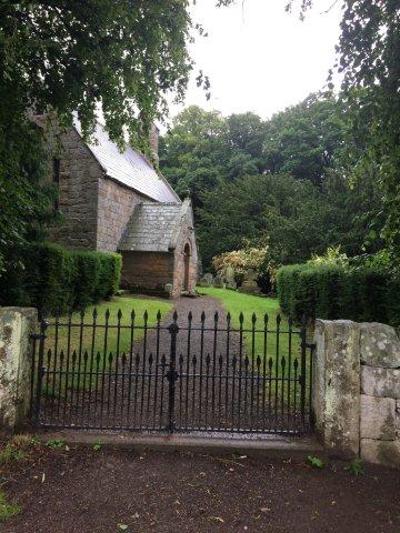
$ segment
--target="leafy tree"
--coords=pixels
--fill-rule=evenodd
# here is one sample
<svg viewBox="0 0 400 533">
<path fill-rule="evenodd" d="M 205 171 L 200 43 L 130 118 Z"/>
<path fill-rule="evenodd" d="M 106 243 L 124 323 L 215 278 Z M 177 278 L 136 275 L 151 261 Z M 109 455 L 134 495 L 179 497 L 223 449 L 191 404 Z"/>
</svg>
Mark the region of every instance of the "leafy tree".
<svg viewBox="0 0 400 533">
<path fill-rule="evenodd" d="M 190 106 L 183 111 L 174 119 L 172 129 L 160 142 L 160 167 L 179 195 L 184 196 L 190 190 L 195 207 L 201 204 L 201 193 L 205 190 L 214 189 L 224 174 L 224 162 L 226 162 L 226 147 L 224 143 L 224 137 L 226 130 L 225 122 L 218 112 L 207 112 L 196 106 Z"/>
<path fill-rule="evenodd" d="M 343 75 L 343 96 L 347 104 L 358 117 L 355 121 L 358 135 L 362 134 L 365 148 L 358 164 L 363 168 L 377 165 L 379 169 L 378 177 L 383 193 L 385 225 L 383 234 L 397 264 L 400 260 L 400 152 L 399 148 L 400 134 L 400 3 L 396 0 L 341 0 L 342 8 L 341 32 L 337 48 L 338 60 L 336 67 Z M 303 13 L 315 5 L 317 9 L 321 2 L 317 0 L 301 0 L 300 7 Z M 290 0 L 289 8 L 299 2 Z M 358 127 L 363 122 L 363 128 Z"/>
<path fill-rule="evenodd" d="M 343 251 L 351 255 L 376 251 L 379 241 L 373 239 L 372 244 L 366 246 L 366 235 L 375 230 L 370 225 L 369 213 L 380 208 L 379 193 L 373 180 L 353 188 L 346 179 L 336 174 L 329 176 L 321 187 L 314 186 L 309 180 L 300 180 L 289 175 L 275 174 L 264 174 L 241 178 L 232 183 L 223 182 L 214 190 L 203 194 L 203 206 L 199 211 L 198 233 L 201 253 L 205 266 L 209 267 L 212 257 L 226 251 L 241 249 L 249 241 L 253 246 L 262 246 L 268 243 L 271 260 L 279 264 L 285 264 L 305 261 L 314 253 L 323 253 L 328 247 L 341 245 Z"/>
<path fill-rule="evenodd" d="M 342 146 L 344 137 L 345 126 L 339 105 L 335 98 L 312 94 L 306 100 L 275 115 L 265 125 L 263 152 L 265 169 L 271 172 L 280 172 L 289 173 L 299 179 L 308 179 L 316 184 L 320 184 L 326 175 L 328 169 L 333 167 L 335 163 L 335 156 Z"/>
<path fill-rule="evenodd" d="M 26 240 L 34 239 L 43 234 L 43 225 L 49 220 L 49 210 L 52 198 L 52 192 L 50 187 L 39 183 L 46 169 L 46 156 L 36 127 L 31 123 L 12 123 L 0 120 L 0 277 L 5 265 L 5 258 L 6 254 L 9 261 L 18 262 L 18 247 Z"/>
<path fill-rule="evenodd" d="M 6 110 L 9 95 L 18 94 L 18 100 L 25 109 L 33 107 L 38 110 L 55 109 L 61 118 L 70 121 L 72 112 L 77 111 L 85 132 L 90 132 L 100 103 L 108 129 L 113 138 L 121 140 L 124 125 L 138 142 L 138 134 L 148 127 L 167 91 L 172 89 L 182 96 L 192 64 L 186 46 L 191 25 L 186 2 L 179 0 L 161 0 L 154 2 L 123 0 L 105 0 L 69 1 L 59 0 L 10 2 L 2 0 L 0 4 L 0 63 L 2 74 L 2 105 Z"/>
<path fill-rule="evenodd" d="M 207 112 L 196 106 L 190 106 L 175 117 L 171 130 L 160 141 L 160 167 L 180 195 L 185 195 L 187 190 L 191 190 L 194 206 L 201 206 L 201 193 L 217 186 L 222 179 L 233 180 L 241 176 L 259 173 L 262 168 L 262 148 L 264 132 L 264 122 L 254 113 L 234 114 L 224 119 L 217 111 Z"/>
<path fill-rule="evenodd" d="M 165 96 L 173 90 L 178 99 L 182 97 L 192 65 L 187 48 L 192 26 L 186 0 L 159 0 L 155 2 L 124 0 L 62 0 L 20 1 L 0 0 L 0 261 L 15 261 L 13 245 L 30 238 L 31 227 L 39 229 L 48 212 L 52 197 L 38 184 L 46 173 L 45 154 L 40 150 L 41 134 L 29 121 L 28 114 L 54 111 L 63 125 L 71 124 L 73 111 L 77 112 L 85 134 L 90 134 L 100 105 L 111 137 L 122 144 L 125 130 L 135 145 L 145 150 L 148 130 L 153 118 L 165 109 Z M 203 77 L 198 81 L 207 86 L 209 81 Z"/>
<path fill-rule="evenodd" d="M 269 242 L 271 258 L 280 263 L 290 262 L 296 259 L 307 258 L 311 249 L 317 248 L 321 239 L 317 234 L 323 231 L 316 222 L 316 206 L 318 206 L 318 192 L 310 182 L 298 180 L 286 175 L 255 175 L 241 178 L 231 183 L 223 183 L 217 189 L 204 193 L 204 206 L 199 211 L 200 222 L 198 231 L 201 254 L 205 265 L 209 265 L 211 258 L 225 251 L 240 249 L 247 240 L 257 246 Z"/>
</svg>

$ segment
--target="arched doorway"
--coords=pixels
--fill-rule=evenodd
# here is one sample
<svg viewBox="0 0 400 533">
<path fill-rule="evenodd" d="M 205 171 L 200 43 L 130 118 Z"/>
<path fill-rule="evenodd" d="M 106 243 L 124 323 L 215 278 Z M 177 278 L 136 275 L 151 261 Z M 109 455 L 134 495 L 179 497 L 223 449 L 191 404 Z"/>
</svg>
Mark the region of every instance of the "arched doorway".
<svg viewBox="0 0 400 533">
<path fill-rule="evenodd" d="M 189 243 L 186 243 L 185 247 L 184 248 L 184 271 L 183 290 L 185 291 L 189 291 L 190 287 L 190 261 L 191 251 Z"/>
</svg>

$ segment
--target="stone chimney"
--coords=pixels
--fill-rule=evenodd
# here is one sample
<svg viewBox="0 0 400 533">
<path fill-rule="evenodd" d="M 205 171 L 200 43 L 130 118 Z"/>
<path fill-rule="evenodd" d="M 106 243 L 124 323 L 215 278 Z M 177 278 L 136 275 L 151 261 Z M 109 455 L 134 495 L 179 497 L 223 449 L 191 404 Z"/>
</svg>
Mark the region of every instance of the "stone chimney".
<svg viewBox="0 0 400 533">
<path fill-rule="evenodd" d="M 152 156 L 157 166 L 159 162 L 159 128 L 153 123 L 150 130 L 150 145 Z"/>
</svg>

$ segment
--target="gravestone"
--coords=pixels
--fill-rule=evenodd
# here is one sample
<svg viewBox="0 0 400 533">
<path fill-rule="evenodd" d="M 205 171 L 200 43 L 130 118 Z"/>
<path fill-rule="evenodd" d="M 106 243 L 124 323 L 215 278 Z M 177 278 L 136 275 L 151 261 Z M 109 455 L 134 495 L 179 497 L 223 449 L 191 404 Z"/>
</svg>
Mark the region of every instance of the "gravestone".
<svg viewBox="0 0 400 533">
<path fill-rule="evenodd" d="M 235 279 L 235 274 L 234 269 L 230 266 L 228 266 L 225 271 L 225 274 L 224 279 L 226 288 L 232 289 L 236 289 L 237 285 Z"/>
<path fill-rule="evenodd" d="M 199 286 L 202 287 L 209 287 L 213 286 L 214 277 L 213 276 L 211 273 L 207 273 L 202 276 L 199 282 Z"/>
<path fill-rule="evenodd" d="M 255 270 L 251 269 L 246 272 L 243 282 L 239 290 L 241 292 L 256 294 L 259 294 L 261 291 L 257 283 L 258 274 Z"/>
</svg>

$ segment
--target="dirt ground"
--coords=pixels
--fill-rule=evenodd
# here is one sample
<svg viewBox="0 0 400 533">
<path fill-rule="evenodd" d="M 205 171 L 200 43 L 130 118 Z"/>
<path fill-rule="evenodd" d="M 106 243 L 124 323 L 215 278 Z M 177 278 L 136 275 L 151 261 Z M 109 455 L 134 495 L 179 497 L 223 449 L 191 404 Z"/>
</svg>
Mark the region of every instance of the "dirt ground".
<svg viewBox="0 0 400 533">
<path fill-rule="evenodd" d="M 367 465 L 364 474 L 356 477 L 345 470 L 346 462 L 330 462 L 321 470 L 308 466 L 302 459 L 288 460 L 226 455 L 215 456 L 184 452 L 140 452 L 74 446 L 56 449 L 35 445 L 26 459 L 0 469 L 0 487 L 7 495 L 8 499 L 22 505 L 21 514 L 0 525 L 2 533 L 37 533 L 176 532 L 244 531 L 281 532 L 378 532 L 387 533 L 400 531 L 400 472 Z"/>
</svg>

